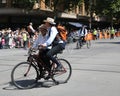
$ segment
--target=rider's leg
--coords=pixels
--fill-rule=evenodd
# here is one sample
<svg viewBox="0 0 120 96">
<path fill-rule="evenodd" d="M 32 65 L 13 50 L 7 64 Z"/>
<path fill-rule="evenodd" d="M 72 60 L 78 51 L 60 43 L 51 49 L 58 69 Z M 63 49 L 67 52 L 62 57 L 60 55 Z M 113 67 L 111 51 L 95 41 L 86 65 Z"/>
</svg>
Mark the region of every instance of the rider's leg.
<svg viewBox="0 0 120 96">
<path fill-rule="evenodd" d="M 62 44 L 57 44 L 59 45 L 54 46 L 52 49 L 47 52 L 46 56 L 51 60 L 53 60 L 51 61 L 57 64 L 57 69 L 60 70 L 58 69 L 62 67 L 60 63 L 58 62 L 54 56 L 54 55 L 58 53 L 64 49 Z"/>
<path fill-rule="evenodd" d="M 44 74 L 45 75 L 45 71 L 43 70 L 43 66 L 42 65 L 45 65 L 47 67 L 47 71 L 50 73 L 51 70 L 51 64 L 50 64 L 50 61 L 49 58 L 46 57 L 46 52 L 47 52 L 47 50 L 42 50 L 39 52 L 39 58 L 38 58 L 38 67 L 39 67 L 40 75 L 39 76 L 38 79 L 45 78 Z M 41 65 L 41 64 L 43 64 Z"/>
<path fill-rule="evenodd" d="M 38 54 L 41 56 L 39 56 L 41 60 L 42 60 L 45 65 L 46 63 L 46 65 L 49 69 L 48 70 L 52 69 L 51 68 L 50 60 L 49 57 L 48 59 L 46 55 L 49 50 L 50 49 L 46 50 L 41 50 L 43 51 Z"/>
</svg>

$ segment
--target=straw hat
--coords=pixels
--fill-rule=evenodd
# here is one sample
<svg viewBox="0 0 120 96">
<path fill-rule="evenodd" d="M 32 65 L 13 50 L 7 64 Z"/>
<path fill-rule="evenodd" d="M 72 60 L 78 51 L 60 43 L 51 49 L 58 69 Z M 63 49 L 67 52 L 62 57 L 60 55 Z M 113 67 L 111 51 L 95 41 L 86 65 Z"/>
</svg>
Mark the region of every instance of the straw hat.
<svg viewBox="0 0 120 96">
<path fill-rule="evenodd" d="M 57 24 L 55 23 L 53 18 L 47 17 L 47 19 L 43 21 L 46 22 L 47 22 L 53 25 Z"/>
</svg>

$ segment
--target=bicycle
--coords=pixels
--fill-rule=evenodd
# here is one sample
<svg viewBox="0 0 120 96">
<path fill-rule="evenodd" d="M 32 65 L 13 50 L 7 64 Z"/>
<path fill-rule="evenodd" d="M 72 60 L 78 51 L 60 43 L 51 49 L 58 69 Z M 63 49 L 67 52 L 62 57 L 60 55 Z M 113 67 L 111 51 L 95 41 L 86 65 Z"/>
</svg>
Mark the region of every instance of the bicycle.
<svg viewBox="0 0 120 96">
<path fill-rule="evenodd" d="M 91 44 L 90 40 L 85 40 L 85 38 L 81 36 L 82 37 L 78 37 L 76 45 L 77 50 L 78 49 L 80 49 L 84 46 L 82 45 L 86 45 L 88 49 L 90 48 Z"/>
<path fill-rule="evenodd" d="M 62 69 L 60 71 L 56 71 L 55 68 L 56 68 L 56 64 L 52 62 L 51 63 L 51 71 L 48 71 L 49 68 L 42 62 L 43 61 L 39 59 L 39 64 L 41 65 L 42 71 L 41 70 L 39 66 L 38 67 L 38 62 L 36 58 L 34 57 L 39 55 L 36 55 L 36 53 L 38 54 L 40 50 L 34 51 L 36 50 L 29 49 L 28 54 L 28 58 L 26 62 L 22 62 L 14 66 L 14 67 L 11 73 L 11 80 L 13 85 L 20 89 L 28 89 L 32 88 L 36 86 L 39 80 L 46 80 L 46 78 L 45 77 L 49 75 L 47 74 L 52 74 L 50 75 L 50 79 L 52 79 L 52 80 L 56 85 L 62 83 L 67 83 L 70 78 L 72 73 L 72 69 L 70 64 L 66 59 L 58 58 L 57 53 L 55 56 L 57 59 L 62 65 Z M 43 74 L 43 77 L 40 77 L 41 74 Z"/>
</svg>

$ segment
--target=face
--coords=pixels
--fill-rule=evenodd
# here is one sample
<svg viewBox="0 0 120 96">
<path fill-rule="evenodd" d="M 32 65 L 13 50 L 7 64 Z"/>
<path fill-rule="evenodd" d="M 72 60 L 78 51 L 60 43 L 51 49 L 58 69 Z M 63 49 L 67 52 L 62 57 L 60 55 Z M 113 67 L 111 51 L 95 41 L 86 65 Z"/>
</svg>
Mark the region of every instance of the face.
<svg viewBox="0 0 120 96">
<path fill-rule="evenodd" d="M 47 32 L 47 29 L 41 28 L 39 29 L 41 30 L 39 30 L 43 36 L 45 36 Z"/>
<path fill-rule="evenodd" d="M 50 27 L 50 23 L 46 22 L 45 23 L 46 27 L 49 28 Z"/>
</svg>

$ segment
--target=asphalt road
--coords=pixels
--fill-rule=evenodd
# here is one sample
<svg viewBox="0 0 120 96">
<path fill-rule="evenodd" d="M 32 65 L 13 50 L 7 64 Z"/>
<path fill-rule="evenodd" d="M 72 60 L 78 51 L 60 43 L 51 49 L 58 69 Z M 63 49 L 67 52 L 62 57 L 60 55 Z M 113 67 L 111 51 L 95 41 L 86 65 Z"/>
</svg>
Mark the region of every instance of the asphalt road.
<svg viewBox="0 0 120 96">
<path fill-rule="evenodd" d="M 75 44 L 70 44 L 66 46 L 66 50 L 61 55 L 60 53 L 59 57 L 67 59 L 71 64 L 72 68 L 72 75 L 68 83 L 63 84 L 55 85 L 51 83 L 47 84 L 49 85 L 48 87 L 46 82 L 46 86 L 43 87 L 39 86 L 31 89 L 23 90 L 16 89 L 15 87 L 10 84 L 11 80 L 10 76 L 12 68 L 18 63 L 24 61 L 26 61 L 27 58 L 26 53 L 27 55 L 27 50 L 21 49 L 6 49 L 0 50 L 0 96 L 120 96 L 120 38 L 116 38 L 111 40 L 109 39 L 104 39 L 100 40 L 92 41 L 92 45 L 90 49 L 89 49 L 85 46 L 84 45 L 82 49 L 75 49 Z"/>
</svg>

